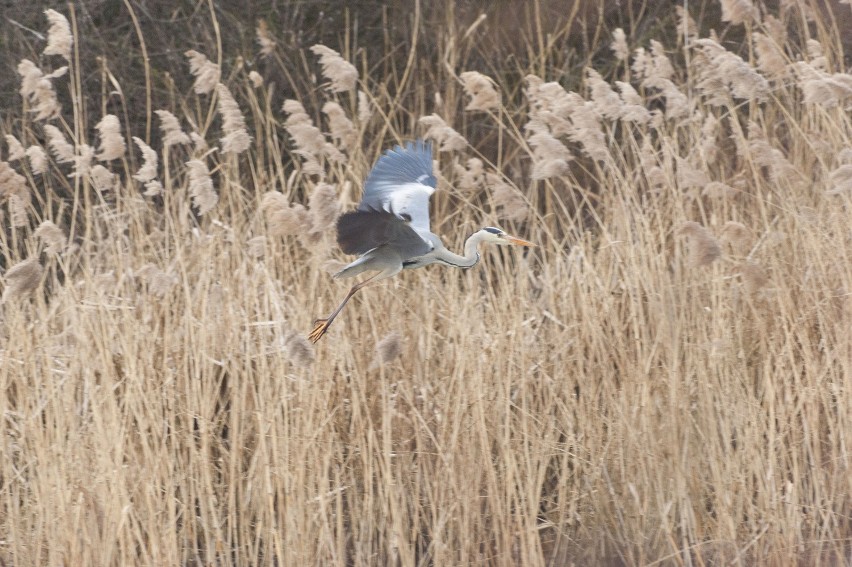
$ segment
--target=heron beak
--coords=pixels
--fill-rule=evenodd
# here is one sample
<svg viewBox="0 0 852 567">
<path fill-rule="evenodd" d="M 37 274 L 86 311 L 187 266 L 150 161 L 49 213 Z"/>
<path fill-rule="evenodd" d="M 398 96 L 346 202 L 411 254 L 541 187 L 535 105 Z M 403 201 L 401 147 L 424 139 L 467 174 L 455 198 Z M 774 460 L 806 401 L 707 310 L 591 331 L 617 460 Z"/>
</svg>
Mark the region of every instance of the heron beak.
<svg viewBox="0 0 852 567">
<path fill-rule="evenodd" d="M 509 244 L 525 247 L 535 247 L 536 245 L 528 241 L 511 236 L 507 236 L 505 237 Z"/>
</svg>

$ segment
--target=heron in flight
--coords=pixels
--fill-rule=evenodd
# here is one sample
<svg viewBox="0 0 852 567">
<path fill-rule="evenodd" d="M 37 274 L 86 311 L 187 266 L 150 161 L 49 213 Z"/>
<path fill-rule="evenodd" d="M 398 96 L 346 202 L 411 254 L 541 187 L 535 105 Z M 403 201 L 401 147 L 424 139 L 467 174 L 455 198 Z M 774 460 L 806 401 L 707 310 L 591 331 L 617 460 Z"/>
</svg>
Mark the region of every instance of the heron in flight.
<svg viewBox="0 0 852 567">
<path fill-rule="evenodd" d="M 458 255 L 445 248 L 440 238 L 430 231 L 429 200 L 437 185 L 432 170 L 432 145 L 419 140 L 387 151 L 380 157 L 366 179 L 362 199 L 356 210 L 343 214 L 337 221 L 337 241 L 343 253 L 361 255 L 334 275 L 335 278 L 349 278 L 367 271 L 378 272 L 352 287 L 337 308 L 326 318 L 317 320 L 309 338 L 314 344 L 321 338 L 352 296 L 362 288 L 393 276 L 405 269 L 413 269 L 436 263 L 461 268 L 471 268 L 480 260 L 479 243 L 491 243 L 500 245 L 535 246 L 530 242 L 511 236 L 499 228 L 486 227 L 472 234 L 465 242 L 463 255 Z"/>
</svg>

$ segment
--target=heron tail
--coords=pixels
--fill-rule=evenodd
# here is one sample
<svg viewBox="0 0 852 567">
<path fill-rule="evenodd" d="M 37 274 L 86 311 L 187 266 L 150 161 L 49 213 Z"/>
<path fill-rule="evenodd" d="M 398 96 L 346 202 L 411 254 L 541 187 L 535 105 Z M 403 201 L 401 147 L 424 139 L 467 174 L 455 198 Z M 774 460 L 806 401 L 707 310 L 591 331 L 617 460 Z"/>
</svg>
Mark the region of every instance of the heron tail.
<svg viewBox="0 0 852 567">
<path fill-rule="evenodd" d="M 365 271 L 370 269 L 369 262 L 372 258 L 369 250 L 367 253 L 355 260 L 333 275 L 334 279 L 343 279 L 353 277 L 362 273 Z"/>
</svg>

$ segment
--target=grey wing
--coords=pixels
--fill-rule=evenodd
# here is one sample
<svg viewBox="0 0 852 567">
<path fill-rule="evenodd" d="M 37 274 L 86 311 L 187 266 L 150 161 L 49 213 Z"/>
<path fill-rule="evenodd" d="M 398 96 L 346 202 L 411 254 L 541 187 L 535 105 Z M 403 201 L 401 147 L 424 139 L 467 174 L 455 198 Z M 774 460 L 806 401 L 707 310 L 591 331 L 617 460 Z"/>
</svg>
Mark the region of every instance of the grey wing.
<svg viewBox="0 0 852 567">
<path fill-rule="evenodd" d="M 358 207 L 358 211 L 385 211 L 411 223 L 418 231 L 429 232 L 429 198 L 436 188 L 436 179 L 433 174 L 431 144 L 420 139 L 387 151 L 381 156 L 367 177 L 361 202 Z"/>
<path fill-rule="evenodd" d="M 362 254 L 384 246 L 390 247 L 404 259 L 423 255 L 432 250 L 433 245 L 422 238 L 412 227 L 408 222 L 389 212 L 380 210 L 357 210 L 342 215 L 337 221 L 337 240 L 343 252 L 350 254 Z"/>
</svg>

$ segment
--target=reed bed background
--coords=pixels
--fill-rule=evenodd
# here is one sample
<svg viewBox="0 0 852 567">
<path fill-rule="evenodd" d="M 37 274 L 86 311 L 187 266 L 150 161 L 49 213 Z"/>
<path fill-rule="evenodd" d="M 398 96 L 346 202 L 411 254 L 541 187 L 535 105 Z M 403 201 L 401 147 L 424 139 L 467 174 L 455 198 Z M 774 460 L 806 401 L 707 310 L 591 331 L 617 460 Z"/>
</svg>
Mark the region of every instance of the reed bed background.
<svg viewBox="0 0 852 567">
<path fill-rule="evenodd" d="M 0 316 L 0 564 L 7 565 L 589 565 L 852 565 L 852 345 L 850 341 L 852 150 L 852 81 L 843 52 L 850 6 L 798 1 L 773 3 L 727 0 L 684 4 L 675 11 L 630 1 L 617 15 L 589 4 L 520 3 L 510 9 L 464 4 L 377 10 L 371 29 L 351 10 L 324 42 L 306 42 L 306 5 L 293 2 L 240 25 L 216 2 L 195 4 L 185 36 L 157 37 L 155 15 L 128 1 L 116 11 L 128 65 L 86 47 L 83 31 L 99 29 L 86 4 L 60 5 L 23 23 L 7 18 L 3 34 L 16 71 L 14 90 L 1 101 L 2 309 Z M 314 318 L 327 314 L 348 286 L 329 277 L 344 259 L 334 244 L 335 217 L 358 202 L 362 180 L 383 148 L 421 135 L 433 140 L 440 189 L 432 198 L 432 229 L 456 250 L 471 231 L 495 224 L 539 245 L 530 251 L 484 249 L 482 264 L 468 271 L 427 267 L 361 292 L 316 347 L 305 340 Z"/>
</svg>

